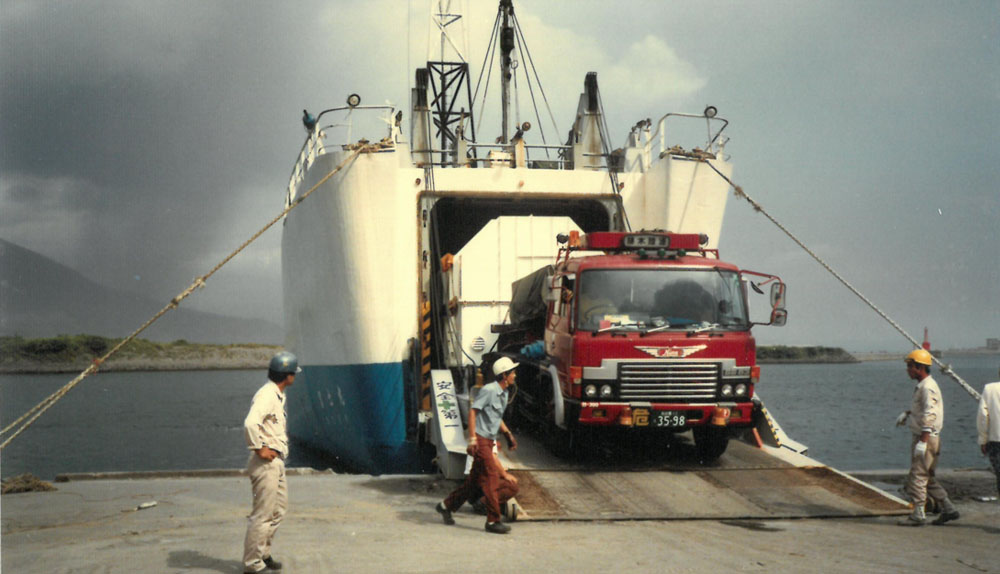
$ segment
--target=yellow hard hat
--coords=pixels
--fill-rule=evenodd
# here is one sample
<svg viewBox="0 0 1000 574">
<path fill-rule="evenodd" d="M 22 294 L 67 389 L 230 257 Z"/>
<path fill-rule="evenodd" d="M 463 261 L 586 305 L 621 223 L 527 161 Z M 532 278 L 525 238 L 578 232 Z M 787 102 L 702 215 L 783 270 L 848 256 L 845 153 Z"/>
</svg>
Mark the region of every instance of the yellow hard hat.
<svg viewBox="0 0 1000 574">
<path fill-rule="evenodd" d="M 931 366 L 933 362 L 931 353 L 924 349 L 915 349 L 907 355 L 905 361 L 907 362 L 912 361 L 916 363 Z"/>
</svg>

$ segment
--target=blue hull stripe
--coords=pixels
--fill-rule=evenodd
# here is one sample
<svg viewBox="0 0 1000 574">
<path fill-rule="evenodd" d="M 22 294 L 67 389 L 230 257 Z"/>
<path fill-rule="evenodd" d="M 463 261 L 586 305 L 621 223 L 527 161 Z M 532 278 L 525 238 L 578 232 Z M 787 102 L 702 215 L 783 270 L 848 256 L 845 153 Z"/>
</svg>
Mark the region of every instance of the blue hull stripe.
<svg viewBox="0 0 1000 574">
<path fill-rule="evenodd" d="M 293 387 L 289 389 L 289 432 L 292 438 L 303 442 L 311 448 L 333 457 L 352 470 L 377 474 L 395 472 L 420 472 L 423 466 L 416 444 L 406 441 L 406 423 L 404 397 L 404 367 L 402 363 L 383 363 L 379 364 L 328 366 L 304 366 Z"/>
</svg>

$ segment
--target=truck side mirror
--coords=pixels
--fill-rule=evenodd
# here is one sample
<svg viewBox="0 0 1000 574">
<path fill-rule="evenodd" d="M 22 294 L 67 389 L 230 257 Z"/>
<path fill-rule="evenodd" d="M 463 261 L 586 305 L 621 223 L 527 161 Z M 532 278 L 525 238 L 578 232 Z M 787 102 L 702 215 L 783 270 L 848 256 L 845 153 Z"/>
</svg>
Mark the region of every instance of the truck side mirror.
<svg viewBox="0 0 1000 574">
<path fill-rule="evenodd" d="M 787 311 L 783 308 L 775 308 L 772 312 L 771 316 L 771 320 L 770 324 L 774 326 L 785 326 L 787 319 Z"/>
<path fill-rule="evenodd" d="M 771 306 L 776 309 L 785 307 L 785 283 L 777 282 L 772 285 L 770 294 Z"/>
</svg>

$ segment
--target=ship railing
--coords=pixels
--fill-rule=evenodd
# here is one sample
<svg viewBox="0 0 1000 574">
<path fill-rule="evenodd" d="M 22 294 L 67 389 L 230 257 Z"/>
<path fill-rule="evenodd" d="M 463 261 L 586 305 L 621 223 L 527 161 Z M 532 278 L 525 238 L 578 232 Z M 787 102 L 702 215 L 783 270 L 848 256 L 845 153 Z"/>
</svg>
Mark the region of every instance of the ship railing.
<svg viewBox="0 0 1000 574">
<path fill-rule="evenodd" d="M 464 147 L 469 151 L 463 160 L 454 148 L 446 149 L 433 148 L 427 149 L 412 149 L 413 156 L 445 158 L 438 161 L 424 162 L 420 165 L 429 165 L 447 167 L 466 165 L 474 166 L 500 164 L 514 164 L 517 151 L 516 145 L 497 143 L 484 144 L 467 142 Z M 573 169 L 573 145 L 543 145 L 524 145 L 524 165 L 540 169 Z M 583 157 L 598 157 L 603 159 L 602 164 L 590 166 L 581 166 L 581 169 L 602 170 L 607 169 L 607 156 L 601 153 L 583 153 Z M 500 152 L 505 155 L 490 155 L 491 151 Z M 485 153 L 477 154 L 477 150 Z"/>
<path fill-rule="evenodd" d="M 581 154 L 584 157 L 596 157 L 600 158 L 604 161 L 604 165 L 594 165 L 590 166 L 586 165 L 580 167 L 583 169 L 589 169 L 595 171 L 607 169 L 608 158 L 607 154 L 601 153 L 589 153 L 585 152 Z"/>
<path fill-rule="evenodd" d="M 387 113 L 380 119 L 389 125 L 389 132 L 388 137 L 398 142 L 399 128 L 391 118 L 395 108 L 389 105 L 355 106 L 348 105 L 329 109 L 321 111 L 316 117 L 312 129 L 307 128 L 308 132 L 307 138 L 303 144 L 291 173 L 286 194 L 286 207 L 293 201 L 298 187 L 304 178 L 307 171 L 319 157 L 327 153 L 326 141 L 331 133 L 337 130 L 345 130 L 344 145 L 352 144 L 351 140 L 353 128 L 353 113 L 358 110 L 365 111 L 382 111 Z M 320 126 L 319 122 L 326 114 L 346 110 L 346 116 L 341 122 L 328 124 Z"/>
<path fill-rule="evenodd" d="M 654 145 L 658 142 L 659 150 L 657 154 L 658 158 L 682 148 L 675 146 L 667 147 L 667 121 L 672 118 L 691 118 L 705 120 L 708 133 L 704 151 L 711 153 L 720 154 L 726 141 L 720 138 L 723 131 L 728 125 L 728 120 L 716 116 L 717 111 L 710 105 L 702 114 L 674 113 L 667 113 L 656 122 L 656 130 L 649 134 L 649 123 L 647 119 L 644 132 L 646 141 L 643 147 L 643 151 L 646 158 L 646 165 L 650 165 L 651 156 Z M 713 124 L 717 126 L 720 121 L 722 125 L 713 132 Z"/>
<path fill-rule="evenodd" d="M 325 153 L 325 147 L 323 143 L 324 136 L 320 130 L 311 130 L 300 151 L 291 173 L 286 194 L 286 198 L 285 207 L 287 208 L 294 199 L 298 186 L 304 178 L 305 173 L 315 160 L 316 157 Z"/>
</svg>

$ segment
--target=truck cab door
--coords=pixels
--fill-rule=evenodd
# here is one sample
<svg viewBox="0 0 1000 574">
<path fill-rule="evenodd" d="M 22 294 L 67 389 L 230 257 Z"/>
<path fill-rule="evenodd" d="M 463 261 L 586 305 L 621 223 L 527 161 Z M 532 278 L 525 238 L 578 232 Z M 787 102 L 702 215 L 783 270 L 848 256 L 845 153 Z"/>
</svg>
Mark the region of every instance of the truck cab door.
<svg viewBox="0 0 1000 574">
<path fill-rule="evenodd" d="M 572 342 L 572 327 L 573 310 L 575 302 L 575 274 L 564 274 L 555 276 L 554 286 L 552 290 L 553 300 L 550 304 L 550 312 L 546 326 L 545 339 L 546 353 L 557 367 L 560 372 L 564 372 L 571 362 Z"/>
</svg>

